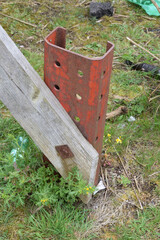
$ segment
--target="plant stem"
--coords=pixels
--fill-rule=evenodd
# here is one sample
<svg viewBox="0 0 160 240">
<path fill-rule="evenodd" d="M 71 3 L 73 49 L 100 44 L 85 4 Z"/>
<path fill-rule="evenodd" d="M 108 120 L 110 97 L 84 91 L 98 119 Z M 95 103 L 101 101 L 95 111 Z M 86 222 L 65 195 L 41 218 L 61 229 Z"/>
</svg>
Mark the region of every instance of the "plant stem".
<svg viewBox="0 0 160 240">
<path fill-rule="evenodd" d="M 145 48 L 138 44 L 128 37 L 126 37 L 127 39 L 128 40 L 134 44 L 135 45 L 142 49 L 148 53 L 153 57 L 159 61 L 160 61 L 160 59 L 149 51 L 150 50 L 145 49 Z"/>
</svg>

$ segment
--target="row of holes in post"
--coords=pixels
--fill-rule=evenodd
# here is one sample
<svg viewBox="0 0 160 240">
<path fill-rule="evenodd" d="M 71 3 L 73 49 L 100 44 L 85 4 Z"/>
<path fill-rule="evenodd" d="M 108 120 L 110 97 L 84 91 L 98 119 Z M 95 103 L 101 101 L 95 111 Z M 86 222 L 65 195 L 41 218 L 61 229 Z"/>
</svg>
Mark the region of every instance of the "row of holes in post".
<svg viewBox="0 0 160 240">
<path fill-rule="evenodd" d="M 81 70 L 78 70 L 78 75 L 79 77 L 83 77 L 84 74 L 83 73 Z M 78 94 L 75 95 L 78 101 L 82 100 L 82 97 Z M 61 65 L 59 61 L 55 61 L 55 65 L 56 67 L 60 67 Z M 76 122 L 80 122 L 80 118 L 78 116 L 74 116 L 76 117 L 74 118 Z M 60 88 L 56 83 L 54 86 L 57 91 L 61 90 L 60 89 Z M 104 70 L 101 75 L 101 78 L 103 78 L 105 74 L 105 70 Z M 101 100 L 103 96 L 102 93 L 99 98 Z M 99 116 L 97 120 L 99 121 L 101 117 Z M 96 142 L 98 139 L 98 135 L 95 140 Z"/>
</svg>

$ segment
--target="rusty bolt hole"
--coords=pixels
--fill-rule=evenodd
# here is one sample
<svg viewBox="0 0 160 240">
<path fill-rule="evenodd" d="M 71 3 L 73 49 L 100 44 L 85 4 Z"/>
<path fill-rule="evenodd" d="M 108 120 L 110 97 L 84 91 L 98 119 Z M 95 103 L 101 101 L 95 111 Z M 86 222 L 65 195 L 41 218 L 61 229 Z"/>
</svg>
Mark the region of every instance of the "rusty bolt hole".
<svg viewBox="0 0 160 240">
<path fill-rule="evenodd" d="M 83 77 L 84 74 L 83 73 L 81 70 L 78 70 L 78 75 L 79 77 Z"/>
<path fill-rule="evenodd" d="M 63 160 L 64 159 L 75 157 L 74 156 L 74 155 L 68 146 L 69 145 L 61 145 L 59 146 L 55 146 L 55 148 L 57 152 Z"/>
<path fill-rule="evenodd" d="M 80 122 L 80 118 L 78 116 L 74 116 L 76 117 L 74 118 L 76 122 Z"/>
<path fill-rule="evenodd" d="M 60 89 L 60 87 L 56 84 L 55 83 L 54 87 L 58 92 Z"/>
<path fill-rule="evenodd" d="M 59 61 L 55 61 L 55 65 L 56 67 L 60 67 L 61 65 Z"/>
<path fill-rule="evenodd" d="M 95 140 L 96 142 L 98 139 L 98 135 Z"/>
<path fill-rule="evenodd" d="M 77 101 L 78 99 L 79 101 L 83 99 L 82 98 L 79 94 L 76 94 Z"/>
<path fill-rule="evenodd" d="M 99 115 L 98 119 L 99 121 L 101 117 Z"/>
</svg>

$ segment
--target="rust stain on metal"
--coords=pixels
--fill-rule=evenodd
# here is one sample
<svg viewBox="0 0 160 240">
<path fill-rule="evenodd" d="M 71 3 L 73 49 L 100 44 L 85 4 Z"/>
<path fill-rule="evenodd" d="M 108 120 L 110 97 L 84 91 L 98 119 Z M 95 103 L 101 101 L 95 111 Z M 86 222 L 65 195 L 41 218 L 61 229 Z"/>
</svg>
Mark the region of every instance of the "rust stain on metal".
<svg viewBox="0 0 160 240">
<path fill-rule="evenodd" d="M 44 78 L 45 82 L 75 123 L 85 138 L 90 142 L 101 156 L 105 122 L 105 118 L 107 109 L 107 105 L 109 90 L 110 78 L 112 67 L 114 45 L 108 41 L 106 52 L 102 57 L 89 58 L 65 49 L 66 35 L 66 31 L 64 28 L 58 27 L 45 38 L 44 58 Z M 97 173 L 95 183 L 97 183 L 100 169 L 100 163 L 97 169 Z"/>
<path fill-rule="evenodd" d="M 61 145 L 59 146 L 55 146 L 55 148 L 57 152 L 63 160 L 69 158 L 73 158 L 74 156 L 74 155 L 68 146 L 69 145 Z"/>
</svg>

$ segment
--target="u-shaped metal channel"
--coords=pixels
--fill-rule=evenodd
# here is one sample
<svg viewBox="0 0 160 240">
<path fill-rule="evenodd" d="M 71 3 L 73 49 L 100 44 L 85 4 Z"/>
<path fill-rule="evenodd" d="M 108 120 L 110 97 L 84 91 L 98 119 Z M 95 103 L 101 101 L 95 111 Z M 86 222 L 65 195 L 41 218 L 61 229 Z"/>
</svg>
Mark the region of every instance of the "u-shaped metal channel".
<svg viewBox="0 0 160 240">
<path fill-rule="evenodd" d="M 84 56 L 65 49 L 66 41 L 66 29 L 58 27 L 45 38 L 44 53 L 44 78 L 45 82 L 75 123 L 83 135 L 93 146 L 98 152 L 101 155 L 106 114 L 110 80 L 112 68 L 114 46 L 111 42 L 107 42 L 107 46 L 106 53 L 102 57 L 90 58 Z M 100 167 L 100 163 L 99 163 L 95 180 L 95 184 L 97 184 Z"/>
</svg>

